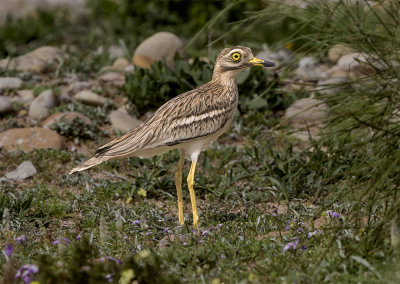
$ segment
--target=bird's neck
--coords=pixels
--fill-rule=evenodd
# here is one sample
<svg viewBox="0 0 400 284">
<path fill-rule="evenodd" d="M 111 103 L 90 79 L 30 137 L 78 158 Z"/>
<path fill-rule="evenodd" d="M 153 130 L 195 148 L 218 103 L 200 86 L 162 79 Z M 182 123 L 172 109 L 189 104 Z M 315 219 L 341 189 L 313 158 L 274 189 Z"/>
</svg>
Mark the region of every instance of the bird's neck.
<svg viewBox="0 0 400 284">
<path fill-rule="evenodd" d="M 237 76 L 240 72 L 240 70 L 235 70 L 223 71 L 218 68 L 215 68 L 213 73 L 212 80 L 215 83 L 228 87 L 235 86 L 237 85 L 237 81 L 236 80 Z"/>
</svg>

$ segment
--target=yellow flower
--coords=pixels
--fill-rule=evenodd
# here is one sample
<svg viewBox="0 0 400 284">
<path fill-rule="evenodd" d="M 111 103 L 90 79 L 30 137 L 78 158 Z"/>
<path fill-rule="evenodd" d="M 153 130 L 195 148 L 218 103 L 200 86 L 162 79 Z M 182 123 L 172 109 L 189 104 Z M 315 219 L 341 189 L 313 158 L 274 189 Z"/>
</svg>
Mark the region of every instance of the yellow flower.
<svg viewBox="0 0 400 284">
<path fill-rule="evenodd" d="M 144 197 L 148 196 L 147 195 L 146 189 L 145 191 L 143 188 L 140 188 L 137 192 L 138 195 Z"/>
<path fill-rule="evenodd" d="M 221 282 L 219 278 L 214 278 L 213 280 L 212 278 L 211 284 L 220 284 Z"/>
<path fill-rule="evenodd" d="M 148 250 L 143 250 L 139 252 L 138 255 L 139 259 L 143 259 L 149 257 L 150 255 L 150 251 Z"/>
<path fill-rule="evenodd" d="M 38 281 L 34 281 L 30 282 L 30 284 L 40 284 L 40 282 Z"/>
<path fill-rule="evenodd" d="M 130 204 L 132 200 L 132 199 L 131 195 L 126 201 L 127 204 Z"/>
<path fill-rule="evenodd" d="M 119 281 L 120 284 L 129 284 L 134 277 L 135 277 L 135 273 L 134 273 L 133 269 L 128 269 L 130 270 L 126 270 L 122 271 L 120 280 Z"/>
<path fill-rule="evenodd" d="M 248 280 L 251 282 L 255 281 L 256 279 L 256 275 L 252 273 L 251 272 L 248 276 Z"/>
</svg>

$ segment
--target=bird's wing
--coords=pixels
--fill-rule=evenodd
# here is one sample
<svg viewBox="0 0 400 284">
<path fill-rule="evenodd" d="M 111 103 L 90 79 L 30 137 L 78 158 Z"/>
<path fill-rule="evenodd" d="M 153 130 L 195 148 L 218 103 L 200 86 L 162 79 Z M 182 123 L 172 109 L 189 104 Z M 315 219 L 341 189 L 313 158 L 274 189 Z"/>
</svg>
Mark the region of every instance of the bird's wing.
<svg viewBox="0 0 400 284">
<path fill-rule="evenodd" d="M 227 122 L 229 118 L 226 113 L 234 111 L 236 104 L 229 103 L 225 96 L 221 95 L 215 96 L 215 91 L 220 93 L 224 91 L 220 86 L 206 84 L 199 88 L 182 94 L 172 99 L 163 105 L 146 121 L 120 138 L 116 139 L 101 147 L 96 151 L 96 156 L 124 156 L 129 155 L 139 150 L 152 149 L 163 146 L 170 146 L 178 144 L 188 140 L 205 136 L 215 132 L 222 128 Z"/>
</svg>

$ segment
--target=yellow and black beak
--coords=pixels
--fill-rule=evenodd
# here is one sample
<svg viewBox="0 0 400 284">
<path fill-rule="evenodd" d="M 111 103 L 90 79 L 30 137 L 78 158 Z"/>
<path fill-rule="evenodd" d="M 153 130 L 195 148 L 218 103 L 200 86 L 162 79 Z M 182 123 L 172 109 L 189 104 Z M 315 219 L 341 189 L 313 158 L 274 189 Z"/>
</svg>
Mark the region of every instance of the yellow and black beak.
<svg viewBox="0 0 400 284">
<path fill-rule="evenodd" d="M 256 66 L 267 67 L 271 67 L 275 66 L 275 64 L 271 62 L 254 57 L 254 58 L 247 62 L 252 66 Z"/>
</svg>

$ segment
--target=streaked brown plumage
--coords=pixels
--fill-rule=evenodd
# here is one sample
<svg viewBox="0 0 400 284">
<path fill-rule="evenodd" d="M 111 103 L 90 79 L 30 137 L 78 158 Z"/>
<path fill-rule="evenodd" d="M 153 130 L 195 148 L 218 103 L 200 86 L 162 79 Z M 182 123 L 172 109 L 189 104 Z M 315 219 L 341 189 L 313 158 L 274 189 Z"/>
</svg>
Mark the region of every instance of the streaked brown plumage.
<svg viewBox="0 0 400 284">
<path fill-rule="evenodd" d="M 196 89 L 182 94 L 172 99 L 163 105 L 148 119 L 139 126 L 123 136 L 108 143 L 98 149 L 93 157 L 77 167 L 71 170 L 70 174 L 87 169 L 108 160 L 116 159 L 133 156 L 154 156 L 173 149 L 179 149 L 181 156 L 175 178 L 178 196 L 179 222 L 183 224 L 182 190 L 181 189 L 182 169 L 185 156 L 190 156 L 192 164 L 188 178 L 188 183 L 192 204 L 194 226 L 196 227 L 198 220 L 193 187 L 194 183 L 194 173 L 197 159 L 201 151 L 223 134 L 232 122 L 238 101 L 238 92 L 236 80 L 237 75 L 244 69 L 251 66 L 274 66 L 269 62 L 255 58 L 249 48 L 240 46 L 223 49 L 216 60 L 212 80 Z"/>
</svg>

